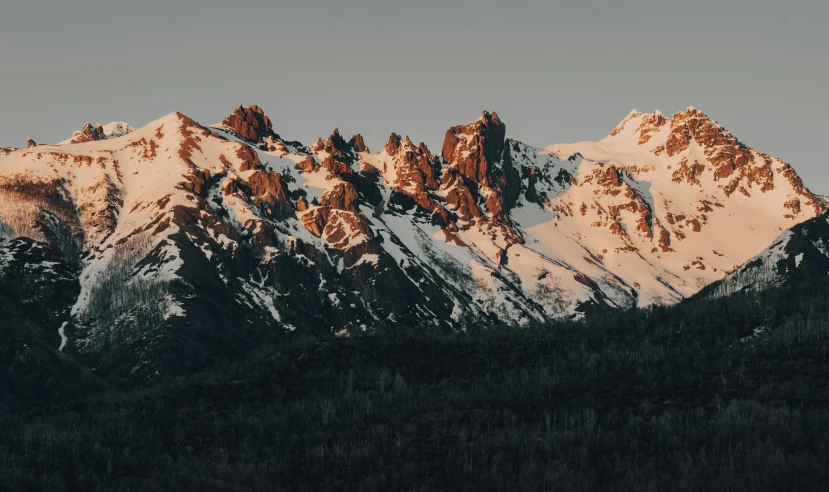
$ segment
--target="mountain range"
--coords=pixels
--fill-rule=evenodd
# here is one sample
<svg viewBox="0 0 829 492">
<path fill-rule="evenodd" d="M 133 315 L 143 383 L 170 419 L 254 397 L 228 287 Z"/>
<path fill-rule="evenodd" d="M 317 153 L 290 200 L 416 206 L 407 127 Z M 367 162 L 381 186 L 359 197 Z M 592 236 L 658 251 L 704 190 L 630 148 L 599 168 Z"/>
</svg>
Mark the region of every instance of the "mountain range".
<svg viewBox="0 0 829 492">
<path fill-rule="evenodd" d="M 675 303 L 695 295 L 719 295 L 797 280 L 792 271 L 829 272 L 827 200 L 809 191 L 790 164 L 745 145 L 718 123 L 693 107 L 670 116 L 633 111 L 601 141 L 534 147 L 511 138 L 499 115 L 485 111 L 475 122 L 449 127 L 440 151 L 392 132 L 384 148 L 372 153 L 361 135 L 343 136 L 337 131 L 308 145 L 282 137 L 260 106 L 239 107 L 219 123 L 205 126 L 180 113 L 172 113 L 136 130 L 123 123 L 88 125 L 60 144 L 0 149 L 0 305 L 3 322 L 31 330 L 46 346 L 72 354 L 97 370 L 140 379 L 206 367 L 213 361 L 253 350 L 265 340 L 338 336 L 394 330 L 466 330 L 499 325 L 524 326 L 560 318 L 580 319 L 594 312 Z"/>
</svg>

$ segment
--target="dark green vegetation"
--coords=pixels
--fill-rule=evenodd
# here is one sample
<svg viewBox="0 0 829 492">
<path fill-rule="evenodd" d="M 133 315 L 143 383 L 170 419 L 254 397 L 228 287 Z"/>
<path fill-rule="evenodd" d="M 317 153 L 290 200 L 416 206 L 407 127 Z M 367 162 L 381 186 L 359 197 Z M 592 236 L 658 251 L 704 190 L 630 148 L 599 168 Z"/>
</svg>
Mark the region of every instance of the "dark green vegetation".
<svg viewBox="0 0 829 492">
<path fill-rule="evenodd" d="M 595 314 L 585 324 L 564 323 L 527 329 L 453 335 L 424 333 L 300 343 L 291 347 L 265 348 L 253 358 L 210 372 L 162 382 L 148 389 L 97 391 L 48 405 L 20 406 L 0 419 L 0 488 L 11 490 L 370 490 L 827 490 L 829 479 L 829 284 L 812 284 L 763 293 L 625 313 Z"/>
</svg>

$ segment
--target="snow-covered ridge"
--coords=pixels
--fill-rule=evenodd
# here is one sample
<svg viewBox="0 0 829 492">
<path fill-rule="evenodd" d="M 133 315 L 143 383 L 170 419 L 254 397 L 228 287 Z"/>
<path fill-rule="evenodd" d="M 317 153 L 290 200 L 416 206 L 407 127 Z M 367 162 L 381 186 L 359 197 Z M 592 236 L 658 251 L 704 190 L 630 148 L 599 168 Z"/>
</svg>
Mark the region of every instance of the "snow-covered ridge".
<svg viewBox="0 0 829 492">
<path fill-rule="evenodd" d="M 105 125 L 98 124 L 93 126 L 89 123 L 85 124 L 82 130 L 74 132 L 72 137 L 56 145 L 64 145 L 76 143 L 83 143 L 89 141 L 95 140 L 114 139 L 126 135 L 135 131 L 131 126 L 123 122 L 111 122 Z"/>
<path fill-rule="evenodd" d="M 796 225 L 783 233 L 769 246 L 722 279 L 705 289 L 705 296 L 720 297 L 744 291 L 757 291 L 792 283 L 829 277 L 829 215 L 826 213 Z"/>
<path fill-rule="evenodd" d="M 0 218 L 11 235 L 30 235 L 41 241 L 74 241 L 83 252 L 78 279 L 81 289 L 57 345 L 65 342 L 64 350 L 94 350 L 98 339 L 114 327 L 133 326 L 138 319 L 153 320 L 152 330 L 186 325 L 236 340 L 223 324 L 229 313 L 262 336 L 308 329 L 330 334 L 387 328 L 393 323 L 413 326 L 436 325 L 450 330 L 481 324 L 524 324 L 559 317 L 580 317 L 587 311 L 674 302 L 694 294 L 756 255 L 785 230 L 824 211 L 825 201 L 807 190 L 789 164 L 745 146 L 720 125 L 693 108 L 672 116 L 634 111 L 604 140 L 536 148 L 510 138 L 504 123 L 492 112 L 471 123 L 451 127 L 440 155 L 395 134 L 379 152 L 370 153 L 358 134 L 348 139 L 337 132 L 309 146 L 281 139 L 261 107 L 238 108 L 219 124 L 208 128 L 175 112 L 134 131 L 124 123 L 86 127 L 64 144 L 0 150 Z M 149 335 L 128 331 L 133 344 Z M 806 254 L 796 266 L 810 263 Z"/>
</svg>

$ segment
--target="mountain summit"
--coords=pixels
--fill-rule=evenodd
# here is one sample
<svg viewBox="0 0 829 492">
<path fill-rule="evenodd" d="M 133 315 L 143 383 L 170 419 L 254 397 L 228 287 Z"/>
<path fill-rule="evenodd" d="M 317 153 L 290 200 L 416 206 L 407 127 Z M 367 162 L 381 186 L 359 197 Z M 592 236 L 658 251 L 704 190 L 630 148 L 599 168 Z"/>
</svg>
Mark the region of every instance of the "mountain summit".
<svg viewBox="0 0 829 492">
<path fill-rule="evenodd" d="M 310 145 L 282 139 L 261 107 L 239 107 L 215 126 L 204 126 L 176 112 L 137 130 L 88 125 L 63 144 L 0 151 L 0 275 L 4 301 L 29 322 L 44 326 L 44 339 L 107 370 L 122 371 L 126 377 L 149 377 L 209 365 L 213 359 L 256 348 L 262 341 L 308 334 L 326 336 L 405 328 L 451 330 L 499 324 L 524 324 L 603 310 L 676 302 L 720 279 L 770 244 L 781 232 L 826 210 L 826 203 L 807 189 L 789 164 L 744 145 L 720 125 L 692 107 L 671 117 L 633 112 L 603 140 L 536 148 L 509 138 L 508 127 L 494 112 L 485 112 L 475 122 L 449 127 L 439 154 L 394 133 L 377 153 L 371 153 L 359 134 L 347 139 L 338 130 Z"/>
</svg>

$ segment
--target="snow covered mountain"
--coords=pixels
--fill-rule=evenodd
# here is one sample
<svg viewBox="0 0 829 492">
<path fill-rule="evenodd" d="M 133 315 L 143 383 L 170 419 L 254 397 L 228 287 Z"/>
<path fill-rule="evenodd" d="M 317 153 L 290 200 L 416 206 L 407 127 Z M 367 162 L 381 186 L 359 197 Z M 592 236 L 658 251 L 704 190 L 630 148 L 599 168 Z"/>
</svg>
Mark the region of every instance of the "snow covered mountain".
<svg viewBox="0 0 829 492">
<path fill-rule="evenodd" d="M 700 294 L 706 297 L 721 297 L 744 291 L 755 291 L 829 277 L 829 214 L 825 213 L 796 225 L 782 234 L 768 247 L 722 279 L 705 288 Z"/>
<path fill-rule="evenodd" d="M 55 346 L 94 359 L 97 365 L 136 378 L 209 364 L 211 360 L 254 348 L 265 338 L 279 339 L 304 333 L 338 335 L 383 329 L 455 329 L 499 323 L 520 324 L 581 315 L 592 309 L 613 309 L 673 302 L 690 296 L 758 253 L 781 232 L 826 210 L 826 202 L 806 189 L 790 165 L 745 146 L 721 126 L 692 107 L 671 117 L 633 112 L 604 140 L 536 148 L 508 138 L 506 126 L 495 113 L 484 112 L 476 121 L 448 129 L 440 154 L 393 133 L 380 151 L 372 154 L 359 134 L 347 140 L 337 131 L 309 146 L 280 137 L 261 107 L 239 107 L 219 124 L 206 127 L 177 112 L 137 130 L 87 126 L 64 144 L 0 150 L 0 238 L 0 258 L 9 258 L 5 265 L 32 265 L 18 258 L 33 247 L 45 248 L 41 267 L 61 273 L 50 276 L 21 272 L 27 281 L 47 283 L 43 292 L 3 298 L 17 313 L 36 302 Z M 70 300 L 49 304 L 47 295 L 70 275 L 77 287 Z M 15 237 L 27 237 L 40 242 L 20 243 Z"/>
</svg>

